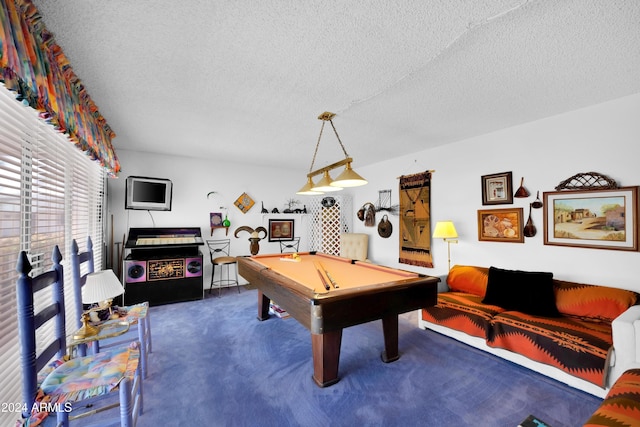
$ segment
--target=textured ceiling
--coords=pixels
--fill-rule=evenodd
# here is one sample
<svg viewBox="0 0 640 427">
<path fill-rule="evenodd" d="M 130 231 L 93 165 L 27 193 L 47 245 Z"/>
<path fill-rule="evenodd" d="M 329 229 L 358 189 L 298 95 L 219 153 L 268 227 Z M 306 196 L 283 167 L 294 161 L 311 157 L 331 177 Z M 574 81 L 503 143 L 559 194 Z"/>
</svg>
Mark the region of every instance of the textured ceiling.
<svg viewBox="0 0 640 427">
<path fill-rule="evenodd" d="M 316 117 L 325 110 L 337 113 L 334 124 L 350 155 L 356 160 L 353 168 L 640 92 L 640 0 L 403 0 L 302 0 L 34 0 L 45 21 L 104 117 L 117 134 L 113 144 L 119 149 L 175 154 L 308 169 L 322 122 Z M 322 166 L 343 157 L 335 136 L 326 128 L 315 165 Z"/>
</svg>

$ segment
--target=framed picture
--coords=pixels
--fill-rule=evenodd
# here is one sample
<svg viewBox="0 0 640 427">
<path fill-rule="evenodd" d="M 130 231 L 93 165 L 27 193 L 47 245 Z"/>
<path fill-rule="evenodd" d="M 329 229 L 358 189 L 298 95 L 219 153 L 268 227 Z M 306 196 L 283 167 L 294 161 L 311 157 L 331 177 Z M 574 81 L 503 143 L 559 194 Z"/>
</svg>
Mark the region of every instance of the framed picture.
<svg viewBox="0 0 640 427">
<path fill-rule="evenodd" d="M 245 213 L 251 209 L 251 208 L 255 203 L 251 197 L 250 197 L 246 192 L 241 195 L 238 198 L 234 203 L 234 204 L 238 209 L 244 213 Z"/>
<path fill-rule="evenodd" d="M 481 176 L 482 192 L 482 204 L 485 205 L 508 204 L 513 204 L 512 175 L 512 171 L 488 175 Z"/>
<path fill-rule="evenodd" d="M 269 219 L 269 242 L 278 241 L 292 241 L 294 238 L 294 219 Z"/>
<path fill-rule="evenodd" d="M 523 208 L 508 208 L 504 209 L 478 210 L 478 237 L 479 241 L 522 243 L 524 242 L 523 227 Z"/>
<path fill-rule="evenodd" d="M 223 220 L 222 213 L 218 212 L 211 212 L 210 215 L 210 227 L 221 227 L 222 225 Z"/>
<path fill-rule="evenodd" d="M 634 251 L 638 250 L 638 186 L 613 189 L 548 192 L 543 193 L 544 199 L 544 244 L 552 245 Z"/>
</svg>

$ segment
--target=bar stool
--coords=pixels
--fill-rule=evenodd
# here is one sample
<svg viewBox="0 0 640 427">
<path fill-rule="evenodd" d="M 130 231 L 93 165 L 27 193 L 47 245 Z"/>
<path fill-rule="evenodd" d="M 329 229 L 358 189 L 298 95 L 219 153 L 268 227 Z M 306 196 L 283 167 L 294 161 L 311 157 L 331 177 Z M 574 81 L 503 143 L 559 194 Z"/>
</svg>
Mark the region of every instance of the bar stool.
<svg viewBox="0 0 640 427">
<path fill-rule="evenodd" d="M 212 267 L 212 272 L 210 288 L 210 295 L 215 284 L 217 285 L 220 295 L 222 286 L 230 287 L 234 283 L 240 293 L 237 268 L 237 258 L 229 255 L 230 253 L 230 239 L 222 239 L 220 240 L 207 240 L 206 242 L 209 248 Z M 234 265 L 235 273 L 235 279 L 230 279 L 229 271 L 230 265 Z M 220 275 L 218 280 L 214 280 L 216 266 L 220 266 Z M 226 279 L 223 279 L 223 266 L 226 271 Z"/>
</svg>

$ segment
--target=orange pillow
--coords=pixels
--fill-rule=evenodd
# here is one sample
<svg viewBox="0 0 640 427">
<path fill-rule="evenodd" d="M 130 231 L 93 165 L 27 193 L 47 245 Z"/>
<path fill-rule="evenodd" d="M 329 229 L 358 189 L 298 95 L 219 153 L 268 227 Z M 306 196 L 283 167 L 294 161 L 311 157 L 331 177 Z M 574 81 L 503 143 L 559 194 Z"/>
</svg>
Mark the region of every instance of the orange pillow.
<svg viewBox="0 0 640 427">
<path fill-rule="evenodd" d="M 575 316 L 589 320 L 606 321 L 612 321 L 630 307 L 635 304 L 638 296 L 635 292 L 627 290 L 602 286 L 581 284 L 555 280 L 556 305 L 560 313 L 566 315 Z"/>
<path fill-rule="evenodd" d="M 447 284 L 452 291 L 469 293 L 478 296 L 483 297 L 485 296 L 488 280 L 488 273 L 489 269 L 487 267 L 467 266 L 454 265 L 451 269 L 447 278 Z"/>
</svg>

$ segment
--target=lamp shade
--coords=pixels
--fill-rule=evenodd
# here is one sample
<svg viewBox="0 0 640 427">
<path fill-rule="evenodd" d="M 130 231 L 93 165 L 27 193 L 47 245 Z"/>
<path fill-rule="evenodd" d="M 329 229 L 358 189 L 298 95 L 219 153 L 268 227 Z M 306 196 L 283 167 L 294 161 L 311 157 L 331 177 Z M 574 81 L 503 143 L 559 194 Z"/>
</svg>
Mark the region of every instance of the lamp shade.
<svg viewBox="0 0 640 427">
<path fill-rule="evenodd" d="M 112 269 L 108 269 L 88 274 L 86 277 L 86 281 L 82 289 L 82 302 L 85 304 L 90 304 L 97 303 L 115 298 L 115 297 L 124 293 L 124 288 L 115 274 Z"/>
<path fill-rule="evenodd" d="M 296 194 L 303 195 L 320 195 L 324 193 L 320 191 L 315 191 L 312 189 L 315 185 L 312 180 L 309 176 L 307 182 Z"/>
<path fill-rule="evenodd" d="M 368 183 L 365 179 L 355 172 L 351 167 L 351 163 L 347 163 L 345 170 L 329 185 L 339 187 L 355 187 L 365 185 Z"/>
<path fill-rule="evenodd" d="M 328 171 L 324 171 L 322 179 L 311 189 L 314 191 L 326 192 L 339 191 L 343 189 L 340 187 L 332 186 L 331 184 L 333 181 L 330 176 Z"/>
<path fill-rule="evenodd" d="M 433 238 L 441 238 L 445 239 L 450 238 L 457 238 L 458 236 L 457 232 L 454 225 L 452 221 L 440 221 L 436 223 L 435 229 L 433 234 Z"/>
</svg>

